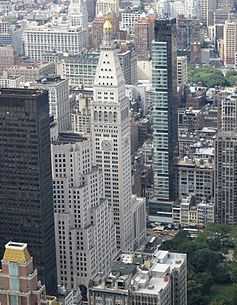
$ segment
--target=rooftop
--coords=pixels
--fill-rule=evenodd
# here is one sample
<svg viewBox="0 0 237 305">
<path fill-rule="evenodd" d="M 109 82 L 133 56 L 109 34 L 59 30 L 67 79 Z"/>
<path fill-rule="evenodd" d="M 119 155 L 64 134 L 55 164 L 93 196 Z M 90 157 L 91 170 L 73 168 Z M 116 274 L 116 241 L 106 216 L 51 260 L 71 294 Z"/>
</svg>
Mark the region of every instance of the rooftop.
<svg viewBox="0 0 237 305">
<path fill-rule="evenodd" d="M 82 142 L 88 139 L 78 133 L 74 133 L 69 131 L 70 132 L 67 132 L 59 133 L 58 139 L 52 143 L 55 145 L 59 145 L 66 144 L 81 142 Z"/>
<path fill-rule="evenodd" d="M 20 264 L 24 264 L 28 262 L 31 258 L 27 248 L 27 244 L 25 243 L 18 243 L 10 241 L 5 246 L 5 250 L 3 260 L 6 262 L 12 262 Z"/>
<path fill-rule="evenodd" d="M 170 283 L 170 275 L 173 270 L 177 270 L 184 264 L 186 264 L 186 254 L 174 253 L 157 249 L 152 254 L 138 252 L 134 253 L 122 253 L 111 269 L 111 273 L 105 279 L 99 278 L 101 279 L 96 278 L 92 285 L 94 289 L 116 291 L 116 293 L 127 293 L 130 289 L 134 292 L 136 292 L 157 295 L 162 290 L 169 287 Z"/>
<path fill-rule="evenodd" d="M 15 88 L 1 88 L 0 91 L 0 96 L 3 97 L 8 97 L 12 96 L 17 97 L 22 97 L 29 98 L 35 96 L 40 96 L 45 93 L 46 95 L 46 91 L 45 90 L 35 89 L 16 88 Z"/>
</svg>

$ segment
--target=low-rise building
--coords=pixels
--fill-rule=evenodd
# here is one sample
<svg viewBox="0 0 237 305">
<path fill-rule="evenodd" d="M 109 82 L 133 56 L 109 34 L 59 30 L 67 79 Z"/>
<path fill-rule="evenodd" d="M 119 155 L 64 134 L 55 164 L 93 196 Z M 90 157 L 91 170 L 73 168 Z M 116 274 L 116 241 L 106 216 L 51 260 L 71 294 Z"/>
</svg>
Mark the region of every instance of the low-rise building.
<svg viewBox="0 0 237 305">
<path fill-rule="evenodd" d="M 114 263 L 108 276 L 97 275 L 91 282 L 89 289 L 89 305 L 94 305 L 101 304 L 105 305 L 109 304 L 113 305 L 118 304 L 131 305 L 129 304 L 140 305 L 154 304 L 159 305 L 187 305 L 187 261 L 186 254 L 176 253 L 156 250 L 153 254 L 143 253 L 124 253 L 120 255 L 119 259 Z"/>
<path fill-rule="evenodd" d="M 213 200 L 209 202 L 204 201 L 197 203 L 195 197 L 191 195 L 188 196 L 184 197 L 183 197 L 180 203 L 179 210 L 180 214 L 178 219 L 177 217 L 175 222 L 176 224 L 180 224 L 182 226 L 187 226 L 194 225 L 192 226 L 201 225 L 206 225 L 210 223 L 214 223 L 214 202 Z"/>
<path fill-rule="evenodd" d="M 180 200 L 181 199 L 191 194 L 195 195 L 197 200 L 200 202 L 203 200 L 209 200 L 213 198 L 214 192 L 213 188 L 214 184 L 214 162 L 209 159 L 189 159 L 188 157 L 184 157 L 184 159 L 179 159 L 176 164 L 177 170 L 178 195 Z"/>
</svg>

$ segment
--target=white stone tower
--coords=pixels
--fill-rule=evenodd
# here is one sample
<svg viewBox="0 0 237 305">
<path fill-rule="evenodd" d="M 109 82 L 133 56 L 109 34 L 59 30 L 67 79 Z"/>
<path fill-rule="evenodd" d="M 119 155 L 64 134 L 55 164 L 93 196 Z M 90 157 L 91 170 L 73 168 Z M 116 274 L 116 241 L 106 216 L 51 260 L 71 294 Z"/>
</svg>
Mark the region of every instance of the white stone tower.
<svg viewBox="0 0 237 305">
<path fill-rule="evenodd" d="M 112 34 L 112 24 L 108 19 L 104 25 L 104 39 L 102 45 L 94 83 L 94 98 L 92 104 L 92 129 L 93 145 L 95 145 L 95 155 L 96 163 L 102 170 L 105 189 L 105 196 L 113 208 L 114 220 L 116 227 L 116 235 L 117 247 L 126 250 L 132 248 L 134 236 L 132 221 L 132 207 L 131 198 L 132 194 L 131 181 L 131 164 L 130 141 L 129 116 L 129 103 L 125 95 L 125 84 L 124 77 L 116 51 L 111 40 Z"/>
<path fill-rule="evenodd" d="M 82 30 L 88 31 L 88 14 L 86 2 L 85 0 L 71 0 L 70 3 L 68 10 L 68 15 L 70 22 L 72 26 L 81 26 L 82 28 Z"/>
<path fill-rule="evenodd" d="M 110 14 L 116 14 L 114 15 L 119 16 L 119 0 L 97 0 L 96 5 L 96 15 L 101 15 L 106 16 Z"/>
<path fill-rule="evenodd" d="M 51 147 L 53 180 L 54 200 L 55 233 L 57 265 L 58 284 L 70 290 L 78 288 L 81 285 L 88 286 L 89 280 L 99 273 L 107 274 L 110 270 L 111 264 L 117 252 L 115 241 L 115 229 L 111 207 L 108 202 L 104 197 L 103 181 L 101 173 L 94 163 L 91 139 L 83 138 L 81 135 L 68 132 L 66 133 L 60 133 L 58 140 L 53 143 Z"/>
</svg>

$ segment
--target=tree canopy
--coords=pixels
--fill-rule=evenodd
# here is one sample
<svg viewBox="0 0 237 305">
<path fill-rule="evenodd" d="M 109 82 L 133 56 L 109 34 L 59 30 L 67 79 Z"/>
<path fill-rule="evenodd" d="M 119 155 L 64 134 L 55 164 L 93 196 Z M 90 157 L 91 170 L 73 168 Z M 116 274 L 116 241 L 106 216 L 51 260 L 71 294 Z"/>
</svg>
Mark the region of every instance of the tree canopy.
<svg viewBox="0 0 237 305">
<path fill-rule="evenodd" d="M 223 254 L 227 253 L 230 249 L 234 252 L 237 244 L 237 227 L 233 227 L 233 228 L 221 225 L 212 225 L 203 232 L 199 234 L 197 238 L 193 239 L 184 231 L 179 231 L 174 239 L 164 242 L 161 248 L 166 250 L 187 253 L 188 261 L 188 305 L 236 305 L 237 299 L 237 274 L 237 262 L 228 262 Z M 235 240 L 233 243 L 232 229 L 235 234 Z M 220 293 L 221 289 L 226 289 L 226 293 Z"/>
<path fill-rule="evenodd" d="M 190 70 L 189 75 L 189 79 L 192 83 L 199 84 L 199 83 L 204 86 L 209 88 L 217 86 L 224 86 L 228 85 L 228 82 L 225 77 L 221 70 L 213 68 L 214 67 L 202 67 L 198 68 L 195 68 Z"/>
</svg>

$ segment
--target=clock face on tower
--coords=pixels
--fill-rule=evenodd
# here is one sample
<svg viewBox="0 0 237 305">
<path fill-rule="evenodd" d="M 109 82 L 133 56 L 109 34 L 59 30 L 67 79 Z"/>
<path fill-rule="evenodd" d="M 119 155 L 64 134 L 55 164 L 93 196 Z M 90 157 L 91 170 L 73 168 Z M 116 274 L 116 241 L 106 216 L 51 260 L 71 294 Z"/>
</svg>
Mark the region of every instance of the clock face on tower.
<svg viewBox="0 0 237 305">
<path fill-rule="evenodd" d="M 112 151 L 113 147 L 112 141 L 110 140 L 102 140 L 101 145 L 101 149 L 104 151 Z"/>
</svg>

